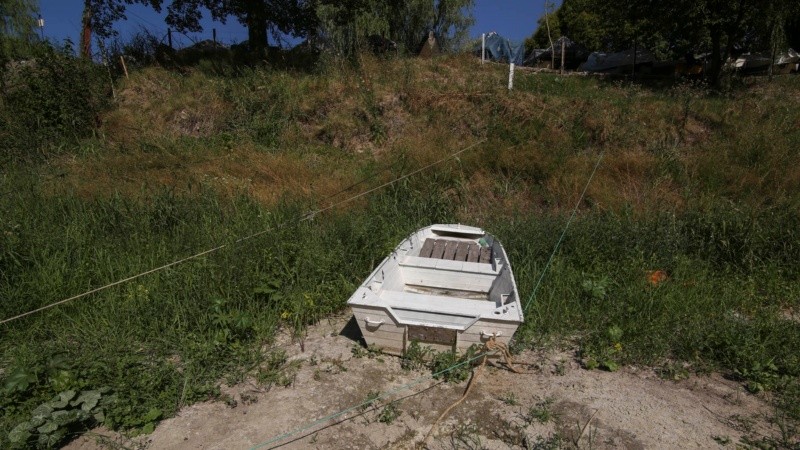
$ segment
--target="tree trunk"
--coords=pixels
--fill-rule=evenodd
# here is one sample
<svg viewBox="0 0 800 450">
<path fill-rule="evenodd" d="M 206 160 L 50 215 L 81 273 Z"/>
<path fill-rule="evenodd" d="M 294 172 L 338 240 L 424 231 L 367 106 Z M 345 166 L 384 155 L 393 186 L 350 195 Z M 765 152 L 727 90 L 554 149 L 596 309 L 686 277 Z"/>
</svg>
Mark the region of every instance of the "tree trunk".
<svg viewBox="0 0 800 450">
<path fill-rule="evenodd" d="M 711 59 L 707 74 L 707 78 L 710 84 L 715 88 L 720 88 L 720 79 L 722 66 L 721 43 L 721 28 L 718 24 L 710 27 L 711 49 Z"/>
<path fill-rule="evenodd" d="M 80 45 L 80 55 L 82 58 L 89 59 L 91 58 L 91 20 L 92 14 L 91 7 L 88 0 L 84 3 L 84 10 L 82 18 L 82 27 Z"/>
<path fill-rule="evenodd" d="M 248 41 L 251 52 L 261 58 L 266 57 L 267 41 L 267 15 L 265 3 L 261 1 L 247 1 L 247 5 L 246 22 L 248 30 Z"/>
</svg>

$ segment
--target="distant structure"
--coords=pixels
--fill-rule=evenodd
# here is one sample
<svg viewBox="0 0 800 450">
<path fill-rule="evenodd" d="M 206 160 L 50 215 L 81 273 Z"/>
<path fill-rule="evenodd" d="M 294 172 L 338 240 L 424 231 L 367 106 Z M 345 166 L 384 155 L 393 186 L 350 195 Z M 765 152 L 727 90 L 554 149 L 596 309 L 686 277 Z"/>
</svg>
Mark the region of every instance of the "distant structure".
<svg viewBox="0 0 800 450">
<path fill-rule="evenodd" d="M 525 59 L 524 65 L 528 66 L 544 68 L 560 69 L 563 58 L 565 70 L 576 70 L 581 64 L 585 62 L 590 54 L 588 50 L 581 45 L 571 40 L 567 36 L 562 36 L 554 42 L 552 48 L 538 49 L 533 49 Z M 562 57 L 562 49 L 564 54 Z"/>
<path fill-rule="evenodd" d="M 487 60 L 505 63 L 513 63 L 518 66 L 522 65 L 525 59 L 524 46 L 522 43 L 514 43 L 495 32 L 491 32 L 485 35 L 485 55 Z M 482 49 L 479 42 L 474 51 L 478 57 L 482 54 Z"/>
<path fill-rule="evenodd" d="M 434 33 L 433 31 L 429 31 L 427 38 L 421 43 L 420 48 L 418 53 L 419 57 L 424 58 L 430 58 L 439 55 L 441 51 Z"/>
</svg>

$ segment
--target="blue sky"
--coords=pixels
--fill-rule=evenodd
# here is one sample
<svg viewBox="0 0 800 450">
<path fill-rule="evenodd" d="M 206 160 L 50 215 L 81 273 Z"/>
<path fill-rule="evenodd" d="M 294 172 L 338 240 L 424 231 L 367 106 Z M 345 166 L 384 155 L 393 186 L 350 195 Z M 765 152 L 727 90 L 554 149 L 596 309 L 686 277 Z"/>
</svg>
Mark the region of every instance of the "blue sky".
<svg viewBox="0 0 800 450">
<path fill-rule="evenodd" d="M 481 33 L 494 31 L 514 41 L 521 41 L 535 31 L 537 19 L 542 15 L 545 0 L 476 0 L 474 12 L 476 22 L 470 33 L 472 37 L 478 37 Z M 44 33 L 47 38 L 57 42 L 70 38 L 74 42 L 78 42 L 80 30 L 83 0 L 39 0 L 42 17 L 45 21 Z M 150 9 L 139 5 L 132 5 L 127 8 L 128 19 L 117 23 L 115 27 L 120 33 L 123 40 L 143 27 L 158 36 L 164 36 L 168 30 L 162 16 Z M 216 28 L 218 40 L 227 43 L 238 42 L 247 39 L 246 30 L 234 20 L 230 20 L 225 25 L 211 21 L 207 16 L 204 20 L 204 33 L 186 36 L 172 35 L 177 45 L 188 45 L 194 40 L 211 39 L 211 28 Z"/>
</svg>

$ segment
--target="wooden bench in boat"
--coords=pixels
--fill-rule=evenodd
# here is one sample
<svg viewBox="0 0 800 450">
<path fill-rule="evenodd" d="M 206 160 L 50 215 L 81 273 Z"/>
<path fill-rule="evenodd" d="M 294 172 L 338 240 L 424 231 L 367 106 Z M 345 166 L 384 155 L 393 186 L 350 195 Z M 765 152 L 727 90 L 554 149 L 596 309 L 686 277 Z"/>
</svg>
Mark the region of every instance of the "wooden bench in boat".
<svg viewBox="0 0 800 450">
<path fill-rule="evenodd" d="M 419 257 L 448 260 L 472 262 L 490 264 L 492 257 L 492 252 L 490 247 L 483 247 L 474 242 L 460 241 L 445 239 L 427 238 L 424 243 L 420 251 Z"/>
</svg>

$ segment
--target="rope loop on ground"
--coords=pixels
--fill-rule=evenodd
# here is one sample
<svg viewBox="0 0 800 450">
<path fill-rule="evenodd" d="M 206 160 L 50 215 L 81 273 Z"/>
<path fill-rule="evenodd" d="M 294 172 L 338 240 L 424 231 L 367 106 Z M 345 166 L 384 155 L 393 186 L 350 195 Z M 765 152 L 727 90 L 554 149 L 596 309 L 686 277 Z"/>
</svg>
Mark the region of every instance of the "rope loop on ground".
<svg viewBox="0 0 800 450">
<path fill-rule="evenodd" d="M 503 356 L 505 363 L 509 369 L 515 373 L 523 373 L 513 365 L 513 358 L 508 348 L 507 344 L 496 340 L 495 336 L 491 336 L 482 349 L 483 356 L 479 365 L 473 372 L 472 376 L 463 394 L 459 399 L 444 410 L 434 422 L 423 440 L 419 445 L 420 448 L 425 448 L 429 439 L 437 427 L 440 421 L 449 414 L 452 410 L 466 399 L 482 372 L 491 353 Z"/>
</svg>

